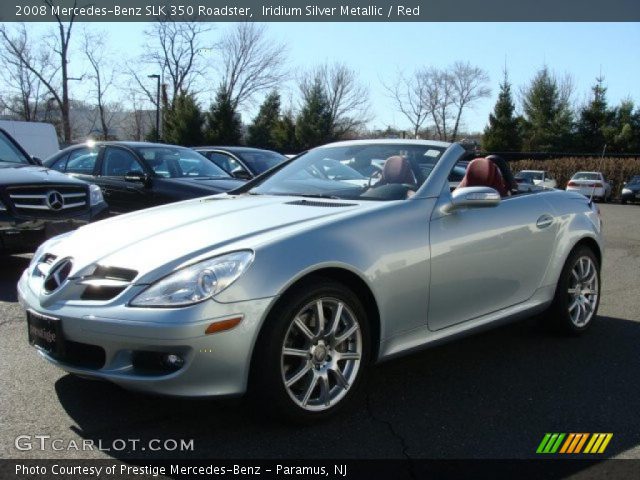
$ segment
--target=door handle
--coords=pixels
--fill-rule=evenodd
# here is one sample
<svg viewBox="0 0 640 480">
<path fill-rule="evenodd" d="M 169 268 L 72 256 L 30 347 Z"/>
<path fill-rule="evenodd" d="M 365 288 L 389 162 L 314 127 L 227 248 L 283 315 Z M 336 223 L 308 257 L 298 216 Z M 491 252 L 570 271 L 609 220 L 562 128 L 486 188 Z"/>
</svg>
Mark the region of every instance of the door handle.
<svg viewBox="0 0 640 480">
<path fill-rule="evenodd" d="M 541 229 L 548 227 L 553 223 L 554 219 L 551 215 L 545 214 L 538 218 L 537 223 L 536 221 L 536 226 Z"/>
</svg>

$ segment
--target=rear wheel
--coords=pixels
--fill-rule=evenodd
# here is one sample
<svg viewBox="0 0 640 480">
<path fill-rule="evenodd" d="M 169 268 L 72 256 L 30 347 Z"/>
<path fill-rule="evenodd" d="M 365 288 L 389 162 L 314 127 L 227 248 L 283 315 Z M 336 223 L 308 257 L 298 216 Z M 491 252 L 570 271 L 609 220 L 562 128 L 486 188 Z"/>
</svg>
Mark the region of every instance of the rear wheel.
<svg viewBox="0 0 640 480">
<path fill-rule="evenodd" d="M 344 407 L 354 395 L 362 381 L 364 370 L 369 360 L 369 330 L 365 310 L 357 297 L 346 286 L 329 280 L 319 279 L 299 286 L 289 293 L 270 315 L 257 348 L 254 360 L 255 371 L 253 377 L 254 397 L 278 415 L 291 420 L 307 422 L 326 418 Z"/>
<path fill-rule="evenodd" d="M 578 334 L 586 330 L 592 324 L 599 305 L 600 293 L 600 264 L 593 251 L 585 246 L 580 246 L 571 253 L 564 266 L 556 288 L 555 296 L 552 304 L 545 316 L 545 322 L 550 326 L 568 333 Z"/>
</svg>

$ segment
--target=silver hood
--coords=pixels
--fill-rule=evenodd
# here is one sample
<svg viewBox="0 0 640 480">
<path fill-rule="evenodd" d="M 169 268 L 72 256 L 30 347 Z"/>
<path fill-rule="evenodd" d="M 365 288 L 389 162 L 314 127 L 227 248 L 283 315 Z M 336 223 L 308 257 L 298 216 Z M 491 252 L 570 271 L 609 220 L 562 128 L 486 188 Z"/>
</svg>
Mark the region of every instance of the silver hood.
<svg viewBox="0 0 640 480">
<path fill-rule="evenodd" d="M 84 226 L 57 242 L 53 241 L 43 249 L 59 258 L 72 257 L 74 266 L 69 276 L 85 275 L 86 268 L 97 264 L 132 269 L 138 272 L 136 284 L 151 280 L 144 275 L 162 266 L 172 268 L 201 256 L 206 257 L 233 250 L 256 247 L 262 244 L 307 228 L 316 223 L 324 223 L 336 217 L 351 214 L 354 210 L 374 207 L 381 202 L 365 202 L 322 200 L 309 199 L 301 201 L 300 197 L 270 196 L 232 196 L 223 194 L 215 196 L 190 200 L 123 215 Z M 339 206 L 322 206 L 333 203 Z"/>
</svg>

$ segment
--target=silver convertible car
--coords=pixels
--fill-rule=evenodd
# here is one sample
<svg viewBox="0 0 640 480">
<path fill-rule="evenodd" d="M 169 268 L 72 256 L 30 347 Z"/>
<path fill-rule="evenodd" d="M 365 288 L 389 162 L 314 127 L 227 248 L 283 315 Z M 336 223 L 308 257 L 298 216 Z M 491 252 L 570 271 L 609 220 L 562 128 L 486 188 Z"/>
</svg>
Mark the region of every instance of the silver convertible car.
<svg viewBox="0 0 640 480">
<path fill-rule="evenodd" d="M 280 414 L 303 421 L 323 418 L 339 410 L 353 397 L 370 365 L 483 327 L 536 314 L 552 326 L 570 333 L 584 332 L 593 322 L 600 296 L 600 269 L 603 248 L 599 210 L 580 194 L 550 189 L 504 196 L 477 175 L 452 192 L 447 177 L 466 152 L 461 145 L 426 141 L 369 140 L 336 143 L 316 148 L 267 172 L 232 192 L 162 206 L 101 221 L 49 240 L 40 247 L 18 284 L 19 301 L 26 311 L 29 339 L 43 358 L 73 374 L 107 380 L 129 389 L 176 396 L 227 396 L 250 392 Z M 358 184 L 325 175 L 326 160 L 334 160 L 366 174 L 369 181 Z"/>
</svg>

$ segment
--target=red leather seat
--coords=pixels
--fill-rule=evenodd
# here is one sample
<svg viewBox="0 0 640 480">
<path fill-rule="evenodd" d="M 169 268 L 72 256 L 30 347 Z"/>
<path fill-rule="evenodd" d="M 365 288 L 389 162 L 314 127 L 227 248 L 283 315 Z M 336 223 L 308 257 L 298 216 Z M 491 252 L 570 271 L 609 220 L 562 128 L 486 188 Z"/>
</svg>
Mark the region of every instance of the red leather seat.
<svg viewBox="0 0 640 480">
<path fill-rule="evenodd" d="M 466 173 L 464 177 L 457 188 L 480 186 L 484 186 L 492 188 L 498 191 L 502 197 L 508 195 L 508 188 L 502 176 L 498 167 L 490 160 L 486 158 L 476 158 L 469 163 Z"/>
<path fill-rule="evenodd" d="M 416 185 L 417 182 L 408 160 L 400 156 L 392 156 L 387 158 L 384 164 L 380 181 L 377 185 L 398 184 L 403 184 Z"/>
</svg>

